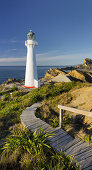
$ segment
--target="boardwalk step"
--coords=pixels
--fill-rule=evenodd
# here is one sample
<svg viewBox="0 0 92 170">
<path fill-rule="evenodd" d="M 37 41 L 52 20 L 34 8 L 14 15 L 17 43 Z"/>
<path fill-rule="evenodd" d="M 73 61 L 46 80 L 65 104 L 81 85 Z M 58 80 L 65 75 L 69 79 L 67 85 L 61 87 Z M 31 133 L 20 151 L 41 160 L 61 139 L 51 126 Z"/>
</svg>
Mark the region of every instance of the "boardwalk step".
<svg viewBox="0 0 92 170">
<path fill-rule="evenodd" d="M 23 111 L 21 116 L 20 116 L 22 123 L 26 126 L 33 132 L 36 130 L 38 131 L 40 128 L 43 129 L 44 132 L 49 132 L 53 134 L 53 136 L 49 138 L 50 143 L 51 141 L 51 146 L 55 149 L 61 150 L 62 147 L 62 151 L 66 154 L 64 155 L 72 155 L 80 164 L 80 168 L 84 170 L 92 170 L 92 150 L 89 145 L 88 142 L 84 142 L 80 139 L 79 138 L 75 138 L 75 139 L 72 137 L 66 132 L 62 129 L 58 128 L 53 128 L 48 124 L 39 118 L 36 117 L 35 114 L 36 109 L 42 104 L 40 103 L 35 103 L 37 104 L 33 104 L 31 107 L 27 107 L 25 111 Z"/>
</svg>

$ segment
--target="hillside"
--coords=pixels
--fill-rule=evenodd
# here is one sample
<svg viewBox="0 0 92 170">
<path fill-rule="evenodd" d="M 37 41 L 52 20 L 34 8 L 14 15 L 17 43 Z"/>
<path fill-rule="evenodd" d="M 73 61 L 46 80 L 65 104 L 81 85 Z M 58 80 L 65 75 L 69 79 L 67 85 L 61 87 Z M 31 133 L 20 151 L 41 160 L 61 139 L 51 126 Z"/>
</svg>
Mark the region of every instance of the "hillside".
<svg viewBox="0 0 92 170">
<path fill-rule="evenodd" d="M 66 169 L 77 169 L 77 167 L 74 167 L 69 159 L 69 157 L 66 157 L 63 153 L 59 152 L 55 152 L 51 147 L 49 141 L 47 140 L 50 134 L 45 134 L 40 130 L 38 131 L 38 135 L 36 131 L 33 133 L 28 131 L 28 129 L 23 126 L 20 121 L 20 116 L 23 110 L 27 107 L 28 107 L 37 102 L 42 101 L 44 102 L 46 100 L 51 101 L 55 98 L 62 94 L 67 93 L 72 89 L 78 85 L 74 82 L 70 82 L 68 83 L 64 83 L 56 84 L 58 83 L 42 86 L 41 88 L 33 89 L 32 91 L 24 93 L 24 92 L 17 87 L 13 86 L 13 87 L 9 86 L 7 90 L 7 83 L 0 87 L 1 88 L 0 105 L 0 139 L 4 138 L 4 141 L 0 141 L 0 146 L 2 144 L 3 146 L 0 151 L 1 155 L 0 156 L 0 169 L 41 169 L 43 168 L 47 170 L 52 169 L 64 167 Z M 6 140 L 5 144 L 1 142 L 5 142 L 5 137 L 9 137 Z M 51 115 L 53 114 L 51 111 Z"/>
<path fill-rule="evenodd" d="M 53 98 L 53 97 L 47 100 L 46 98 L 42 103 L 42 106 L 38 110 L 37 114 L 43 119 L 48 122 L 52 125 L 54 126 L 58 126 L 59 121 L 58 118 L 59 113 L 58 104 L 62 104 L 65 106 L 67 106 L 77 108 L 82 110 L 91 111 L 92 109 L 92 86 L 91 84 L 83 83 L 77 83 L 77 85 L 68 92 L 62 93 L 64 94 L 59 94 Z M 78 118 L 77 114 L 72 113 L 68 112 L 64 112 L 64 121 L 63 128 L 71 134 L 71 135 L 76 136 L 76 135 L 83 139 L 88 138 L 89 135 L 92 135 L 92 119 L 86 116 L 81 117 L 80 115 Z M 57 87 L 60 84 L 56 84 Z"/>
</svg>

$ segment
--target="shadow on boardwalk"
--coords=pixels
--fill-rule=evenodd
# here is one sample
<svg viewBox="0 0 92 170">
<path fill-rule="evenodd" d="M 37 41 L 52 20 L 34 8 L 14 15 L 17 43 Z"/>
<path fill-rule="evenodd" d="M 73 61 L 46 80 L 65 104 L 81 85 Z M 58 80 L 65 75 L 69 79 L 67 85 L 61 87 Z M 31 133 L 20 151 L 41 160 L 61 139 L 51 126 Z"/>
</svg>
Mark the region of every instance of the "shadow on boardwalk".
<svg viewBox="0 0 92 170">
<path fill-rule="evenodd" d="M 25 109 L 27 110 L 23 111 L 23 112 L 20 118 L 21 118 L 22 123 L 26 126 L 32 131 L 34 131 L 41 128 L 45 131 L 43 132 L 49 132 L 51 131 L 55 133 L 56 135 L 51 138 L 50 137 L 51 145 L 54 149 L 56 149 L 60 150 L 62 147 L 62 151 L 65 152 L 66 155 L 72 155 L 76 161 L 80 163 L 80 168 L 84 170 L 91 170 L 92 168 L 92 152 L 91 147 L 90 147 L 88 142 L 85 142 L 83 141 L 79 138 L 75 138 L 75 139 L 72 137 L 66 132 L 62 129 L 58 128 L 53 128 L 49 126 L 50 125 L 35 116 L 35 114 L 34 114 L 37 108 L 40 107 L 41 103 L 37 103 L 29 107 Z M 82 122 L 84 119 L 85 118 L 82 118 Z"/>
</svg>

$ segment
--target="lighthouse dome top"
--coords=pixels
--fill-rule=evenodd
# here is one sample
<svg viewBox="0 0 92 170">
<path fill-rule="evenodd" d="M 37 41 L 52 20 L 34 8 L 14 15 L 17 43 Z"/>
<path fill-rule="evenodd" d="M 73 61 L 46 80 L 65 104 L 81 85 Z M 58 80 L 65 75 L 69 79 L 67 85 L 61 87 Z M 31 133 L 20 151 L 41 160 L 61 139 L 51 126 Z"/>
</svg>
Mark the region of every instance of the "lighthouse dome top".
<svg viewBox="0 0 92 170">
<path fill-rule="evenodd" d="M 27 35 L 28 40 L 34 40 L 34 36 L 35 34 L 31 29 L 30 31 Z"/>
</svg>

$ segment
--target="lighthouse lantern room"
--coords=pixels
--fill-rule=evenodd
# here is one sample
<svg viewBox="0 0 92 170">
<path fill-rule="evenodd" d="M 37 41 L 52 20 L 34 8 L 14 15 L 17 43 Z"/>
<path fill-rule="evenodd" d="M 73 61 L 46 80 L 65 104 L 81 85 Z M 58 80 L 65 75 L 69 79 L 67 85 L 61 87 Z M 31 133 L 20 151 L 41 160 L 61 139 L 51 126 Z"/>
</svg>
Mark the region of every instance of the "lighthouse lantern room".
<svg viewBox="0 0 92 170">
<path fill-rule="evenodd" d="M 27 35 L 27 41 L 25 41 L 25 45 L 27 48 L 27 54 L 26 65 L 25 80 L 25 85 L 24 87 L 31 88 L 35 88 L 36 87 L 37 89 L 40 85 L 38 84 L 40 84 L 38 80 L 37 71 L 36 61 L 36 57 L 34 51 L 34 47 L 39 44 L 35 41 L 34 37 L 35 35 L 36 34 L 32 32 L 32 30 L 30 30 L 30 31 Z"/>
</svg>

